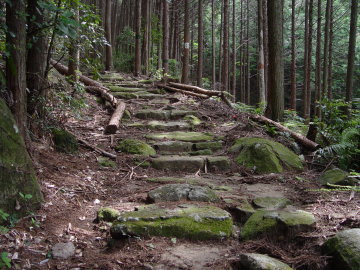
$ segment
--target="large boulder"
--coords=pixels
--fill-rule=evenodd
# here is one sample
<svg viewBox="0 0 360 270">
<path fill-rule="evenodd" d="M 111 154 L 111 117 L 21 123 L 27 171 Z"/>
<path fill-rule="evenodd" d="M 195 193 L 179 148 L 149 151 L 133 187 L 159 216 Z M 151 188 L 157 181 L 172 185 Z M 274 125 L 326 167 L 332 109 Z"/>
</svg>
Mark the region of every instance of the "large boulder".
<svg viewBox="0 0 360 270">
<path fill-rule="evenodd" d="M 247 137 L 245 138 L 241 138 L 236 140 L 234 145 L 230 148 L 230 152 L 237 154 L 236 160 L 237 164 L 242 165 L 248 168 L 253 169 L 258 173 L 279 173 L 285 170 L 292 170 L 299 171 L 304 168 L 300 159 L 297 155 L 282 144 L 262 138 Z"/>
<path fill-rule="evenodd" d="M 338 168 L 334 168 L 326 171 L 321 175 L 320 180 L 321 184 L 324 185 L 332 184 L 333 185 L 350 185 L 354 184 L 354 181 L 353 183 L 349 177 L 348 179 L 349 174 L 346 172 Z"/>
<path fill-rule="evenodd" d="M 265 255 L 254 253 L 244 253 L 240 255 L 240 260 L 238 263 L 238 269 L 249 270 L 292 270 L 292 268 L 286 264 L 274 258 Z"/>
<path fill-rule="evenodd" d="M 39 207 L 42 200 L 42 197 L 39 185 L 36 178 L 32 162 L 26 150 L 25 145 L 15 121 L 9 109 L 6 105 L 4 101 L 0 98 L 0 209 L 9 214 L 17 214 L 20 216 Z M 17 202 L 20 203 L 20 209 L 16 206 Z M 22 194 L 26 196 L 21 196 Z"/>
<path fill-rule="evenodd" d="M 77 140 L 75 136 L 63 129 L 57 128 L 52 130 L 54 144 L 57 151 L 69 154 L 73 154 L 77 152 L 79 148 L 79 145 Z"/>
<path fill-rule="evenodd" d="M 325 254 L 332 256 L 334 256 L 330 262 L 330 269 L 333 270 L 337 269 L 348 270 L 356 270 L 360 269 L 360 227 L 355 229 L 351 229 L 339 232 L 333 237 L 326 241 L 323 247 Z"/>
<path fill-rule="evenodd" d="M 230 236 L 232 232 L 233 226 L 231 215 L 227 212 L 219 208 L 212 206 L 180 205 L 174 208 L 165 208 L 155 205 L 151 205 L 142 208 L 137 211 L 129 212 L 121 214 L 117 221 L 112 225 L 110 232 L 113 238 L 122 238 L 128 236 L 160 236 L 184 238 L 195 240 L 222 239 Z"/>
</svg>

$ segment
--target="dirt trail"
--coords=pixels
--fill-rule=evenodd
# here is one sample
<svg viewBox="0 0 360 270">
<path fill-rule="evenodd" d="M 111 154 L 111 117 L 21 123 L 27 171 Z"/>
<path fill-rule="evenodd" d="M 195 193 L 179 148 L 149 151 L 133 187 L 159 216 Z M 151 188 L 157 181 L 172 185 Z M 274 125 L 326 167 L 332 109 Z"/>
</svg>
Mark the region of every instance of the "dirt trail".
<svg viewBox="0 0 360 270">
<path fill-rule="evenodd" d="M 297 269 L 323 269 L 327 261 L 321 257 L 320 247 L 326 236 L 330 236 L 342 228 L 359 226 L 358 209 L 360 199 L 358 193 L 352 199 L 349 192 L 334 192 L 330 194 L 310 191 L 319 187 L 314 180 L 318 177 L 318 172 L 309 170 L 300 174 L 293 173 L 254 175 L 251 171 L 234 166 L 232 160 L 229 169 L 223 170 L 222 166 L 213 168 L 206 158 L 198 162 L 206 162 L 199 170 L 193 166 L 195 161 L 200 159 L 204 156 L 190 157 L 176 150 L 170 154 L 160 150 L 163 140 L 146 139 L 146 136 L 162 132 L 182 131 L 212 132 L 215 137 L 214 142 L 223 141 L 222 147 L 211 152 L 211 156 L 233 158 L 227 155 L 227 149 L 236 137 L 253 136 L 270 138 L 261 127 L 249 121 L 244 114 L 232 112 L 224 105 L 216 101 L 202 101 L 176 94 L 161 93 L 150 85 L 127 80 L 126 85 L 138 90 L 113 92 L 120 98 L 126 99 L 127 108 L 132 115 L 130 119 L 123 121 L 116 135 L 104 135 L 103 131 L 109 119 L 110 115 L 103 105 L 99 104 L 94 96 L 87 95 L 88 106 L 80 118 L 70 117 L 64 125 L 80 138 L 107 151 L 115 153 L 114 148 L 119 141 L 128 138 L 137 138 L 157 145 L 158 153 L 154 157 L 139 159 L 130 154 L 118 153 L 117 168 L 102 167 L 99 162 L 100 155 L 82 146 L 79 153 L 75 155 L 68 155 L 56 152 L 51 146 L 38 143 L 33 156 L 36 163 L 38 177 L 41 182 L 45 200 L 42 208 L 33 221 L 25 219 L 6 235 L 0 236 L 0 244 L 13 256 L 14 269 L 211 269 L 231 269 L 236 263 L 241 252 L 257 252 L 277 258 Z M 284 239 L 277 241 L 262 239 L 247 241 L 241 241 L 236 233 L 240 229 L 236 227 L 234 236 L 223 240 L 194 241 L 178 238 L 156 237 L 133 237 L 117 241 L 112 240 L 109 234 L 109 225 L 105 223 L 94 223 L 97 210 L 102 207 L 111 207 L 123 212 L 132 211 L 137 207 L 147 204 L 147 193 L 152 190 L 165 184 L 160 181 L 147 181 L 158 177 L 180 177 L 195 180 L 197 185 L 207 186 L 214 190 L 222 201 L 213 204 L 232 213 L 231 209 L 236 205 L 236 201 L 245 198 L 268 197 L 287 197 L 296 207 L 312 212 L 317 220 L 316 227 L 310 231 L 301 233 L 291 241 Z M 160 119 L 156 117 L 135 117 L 140 111 L 151 109 L 157 111 L 170 111 L 179 113 L 181 111 L 195 112 L 202 123 L 196 126 L 190 126 L 182 117 L 171 119 Z M 75 256 L 65 260 L 51 259 L 51 250 L 54 245 L 61 242 L 73 242 L 76 248 Z M 171 170 L 172 163 L 163 163 L 160 168 L 142 167 L 143 163 L 173 156 L 189 157 L 191 161 L 183 161 L 183 170 Z M 124 88 L 124 83 L 111 80 L 111 85 Z M 175 167 L 180 166 L 178 160 Z M 175 203 L 163 203 L 171 205 Z"/>
</svg>

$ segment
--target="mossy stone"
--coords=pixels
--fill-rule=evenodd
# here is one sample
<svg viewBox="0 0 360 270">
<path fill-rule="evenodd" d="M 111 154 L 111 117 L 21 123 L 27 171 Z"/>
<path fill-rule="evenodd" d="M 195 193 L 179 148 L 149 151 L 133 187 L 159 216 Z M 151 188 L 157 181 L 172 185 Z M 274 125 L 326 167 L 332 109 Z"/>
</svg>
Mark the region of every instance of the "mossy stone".
<svg viewBox="0 0 360 270">
<path fill-rule="evenodd" d="M 320 180 L 321 184 L 324 185 L 330 184 L 337 185 L 349 185 L 353 184 L 348 178 L 349 174 L 346 172 L 338 168 L 334 168 L 326 171 L 321 175 Z"/>
<path fill-rule="evenodd" d="M 240 259 L 238 265 L 239 269 L 254 270 L 293 270 L 293 268 L 292 268 L 286 264 L 274 258 L 265 255 L 254 253 L 244 253 L 240 255 Z"/>
<path fill-rule="evenodd" d="M 287 198 L 281 197 L 258 197 L 253 200 L 253 204 L 257 207 L 259 208 L 263 208 L 267 210 L 275 210 L 279 209 L 284 208 L 291 203 Z"/>
<path fill-rule="evenodd" d="M 208 133 L 194 132 L 188 132 L 176 131 L 174 132 L 156 133 L 147 135 L 146 138 L 154 140 L 164 140 L 162 139 L 176 140 L 190 142 L 211 141 L 214 137 L 214 135 Z"/>
<path fill-rule="evenodd" d="M 117 167 L 117 163 L 116 162 L 109 159 L 110 158 L 102 157 L 98 157 L 97 160 L 100 165 L 100 166 L 104 167 L 115 168 Z"/>
<path fill-rule="evenodd" d="M 183 238 L 194 240 L 205 240 L 226 238 L 232 235 L 233 225 L 231 215 L 227 212 L 219 208 L 211 206 L 182 205 L 172 209 L 166 208 L 161 208 L 155 204 L 151 206 L 143 207 L 137 211 L 124 213 L 118 219 L 111 228 L 110 232 L 113 238 L 121 238 L 127 236 L 159 236 Z"/>
<path fill-rule="evenodd" d="M 121 141 L 120 141 L 118 145 L 114 148 L 118 151 L 120 151 L 129 154 L 135 154 L 145 156 L 155 155 L 156 151 L 151 146 L 144 142 L 140 140 L 132 139 L 125 139 Z"/>
<path fill-rule="evenodd" d="M 215 156 L 211 157 L 206 157 L 208 169 L 211 171 L 221 171 L 228 170 L 230 167 L 230 161 L 228 157 L 226 156 Z"/>
<path fill-rule="evenodd" d="M 186 122 L 176 121 L 165 122 L 154 120 L 153 121 L 149 121 L 145 126 L 150 129 L 155 130 L 171 131 L 176 130 L 188 130 L 192 127 Z"/>
<path fill-rule="evenodd" d="M 186 121 L 193 126 L 197 126 L 201 124 L 202 123 L 200 119 L 194 115 L 186 115 L 184 118 L 185 122 Z"/>
<path fill-rule="evenodd" d="M 113 92 L 135 92 L 144 91 L 144 89 L 142 88 L 126 87 L 120 86 L 116 86 L 112 85 L 114 86 L 109 86 L 109 89 Z"/>
<path fill-rule="evenodd" d="M 193 143 L 188 142 L 176 141 L 165 141 L 163 142 L 158 142 L 153 145 L 154 148 L 158 151 L 162 153 L 179 153 L 191 151 L 192 147 L 193 147 Z"/>
<path fill-rule="evenodd" d="M 298 231 L 307 230 L 313 226 L 316 221 L 314 216 L 310 213 L 305 211 L 299 210 L 289 210 L 286 209 L 282 210 L 258 210 L 253 214 L 249 218 L 244 225 L 241 232 L 241 235 L 243 239 L 247 240 L 259 237 L 267 233 L 270 236 L 274 236 L 278 234 L 294 233 Z"/>
<path fill-rule="evenodd" d="M 333 237 L 326 241 L 323 246 L 323 250 L 326 255 L 332 256 L 332 260 L 330 262 L 331 269 L 354 270 L 360 270 L 360 228 L 355 228 L 342 231 L 338 233 Z"/>
<path fill-rule="evenodd" d="M 101 76 L 101 80 L 106 81 L 124 81 L 124 79 L 122 75 L 118 73 L 107 73 Z"/>
<path fill-rule="evenodd" d="M 135 117 L 146 120 L 152 119 L 157 120 L 166 120 L 170 118 L 170 111 L 166 110 L 159 110 L 143 109 L 145 110 L 141 110 L 135 113 Z"/>
<path fill-rule="evenodd" d="M 28 213 L 40 207 L 42 200 L 42 196 L 39 185 L 36 178 L 32 162 L 26 150 L 25 144 L 23 139 L 19 132 L 19 129 L 11 112 L 5 103 L 3 99 L 0 98 L 0 209 L 9 214 L 19 217 L 24 215 L 28 215 Z M 25 195 L 30 194 L 32 197 L 26 201 L 22 200 L 19 194 L 20 192 Z M 16 211 L 16 205 L 18 201 L 20 203 L 21 209 Z"/>
<path fill-rule="evenodd" d="M 157 188 L 152 190 L 148 193 L 148 197 L 149 201 L 157 203 L 157 202 L 172 201 L 178 201 L 185 200 L 192 201 L 215 202 L 219 201 L 218 197 L 210 188 L 201 186 L 196 186 L 188 184 L 169 184 Z"/>
<path fill-rule="evenodd" d="M 204 168 L 205 162 L 204 158 L 200 157 L 177 156 L 176 156 L 162 156 L 155 158 L 151 159 L 152 167 L 159 170 L 177 171 L 188 172 L 195 172 Z"/>
<path fill-rule="evenodd" d="M 138 97 L 135 93 L 127 92 L 115 92 L 111 94 L 113 95 L 113 96 L 120 99 L 127 99 L 125 100 L 132 99 L 137 99 Z"/>
<path fill-rule="evenodd" d="M 241 203 L 234 208 L 234 212 L 235 214 L 238 218 L 241 223 L 245 223 L 249 218 L 252 214 L 254 214 L 256 210 L 253 207 L 247 199 L 243 200 L 242 199 Z"/>
<path fill-rule="evenodd" d="M 211 155 L 213 154 L 212 150 L 209 149 L 205 149 L 203 150 L 194 151 L 187 153 L 191 156 L 198 156 Z"/>
<path fill-rule="evenodd" d="M 239 153 L 235 160 L 239 165 L 243 165 L 249 168 L 254 170 L 259 173 L 270 173 L 272 172 L 277 173 L 282 172 L 285 170 L 294 170 L 299 171 L 303 169 L 302 163 L 299 157 L 294 153 L 286 147 L 279 143 L 269 140 L 261 138 L 241 138 L 236 140 L 235 144 L 230 148 L 230 152 L 235 153 Z"/>
<path fill-rule="evenodd" d="M 158 177 L 154 178 L 149 178 L 146 180 L 150 182 L 161 183 L 179 183 L 196 184 L 201 184 L 206 183 L 206 181 L 205 179 L 193 178 L 186 178 L 168 177 Z"/>
<path fill-rule="evenodd" d="M 202 150 L 209 149 L 213 151 L 217 151 L 216 150 L 222 149 L 223 145 L 223 142 L 221 141 L 217 141 L 213 142 L 199 142 L 194 144 L 195 151 L 196 150 Z"/>
<path fill-rule="evenodd" d="M 55 148 L 57 151 L 69 154 L 73 154 L 77 152 L 79 148 L 79 145 L 77 140 L 75 136 L 63 129 L 58 128 L 52 130 L 53 137 Z"/>
<path fill-rule="evenodd" d="M 97 221 L 113 222 L 114 221 L 120 216 L 120 212 L 118 210 L 111 208 L 106 207 L 104 208 L 100 208 L 97 213 Z"/>
</svg>

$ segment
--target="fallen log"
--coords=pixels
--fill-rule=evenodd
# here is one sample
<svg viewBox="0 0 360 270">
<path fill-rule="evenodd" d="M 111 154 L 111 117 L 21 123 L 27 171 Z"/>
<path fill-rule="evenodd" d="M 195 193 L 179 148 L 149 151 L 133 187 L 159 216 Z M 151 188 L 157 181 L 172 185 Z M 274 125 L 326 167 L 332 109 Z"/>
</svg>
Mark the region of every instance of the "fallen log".
<svg viewBox="0 0 360 270">
<path fill-rule="evenodd" d="M 257 115 L 251 115 L 250 118 L 251 119 L 255 121 L 264 123 L 272 125 L 276 127 L 280 131 L 289 133 L 291 137 L 295 139 L 296 143 L 297 142 L 306 148 L 313 151 L 317 150 L 320 146 L 320 145 L 308 139 L 304 136 L 300 134 L 294 132 L 279 123 L 272 120 L 263 116 Z"/>
<path fill-rule="evenodd" d="M 108 101 L 112 104 L 112 106 L 116 107 L 117 103 L 117 99 L 112 95 L 108 92 L 111 91 L 100 83 L 87 77 L 83 75 L 78 75 L 79 77 L 79 81 L 81 81 L 86 86 L 88 86 L 84 89 L 92 93 L 97 93 L 101 95 L 101 97 Z M 51 63 L 58 72 L 63 75 L 66 76 L 68 75 L 68 68 L 60 63 L 52 59 Z"/>
<path fill-rule="evenodd" d="M 178 92 L 183 94 L 197 97 L 201 98 L 208 99 L 210 96 L 202 94 L 196 93 L 193 92 L 180 89 L 179 89 L 165 85 L 160 85 L 162 84 L 158 85 L 161 89 L 162 88 L 175 92 Z"/>
<path fill-rule="evenodd" d="M 195 86 L 184 84 L 177 83 L 171 82 L 169 84 L 174 87 L 186 90 L 193 91 L 198 93 L 207 95 L 212 96 L 221 96 L 222 94 L 222 92 L 220 91 L 208 90 Z"/>
<path fill-rule="evenodd" d="M 118 103 L 116 109 L 113 114 L 108 124 L 105 129 L 105 134 L 115 134 L 117 130 L 119 127 L 121 119 L 123 116 L 126 106 L 127 105 L 123 102 L 121 101 L 119 102 Z"/>
</svg>

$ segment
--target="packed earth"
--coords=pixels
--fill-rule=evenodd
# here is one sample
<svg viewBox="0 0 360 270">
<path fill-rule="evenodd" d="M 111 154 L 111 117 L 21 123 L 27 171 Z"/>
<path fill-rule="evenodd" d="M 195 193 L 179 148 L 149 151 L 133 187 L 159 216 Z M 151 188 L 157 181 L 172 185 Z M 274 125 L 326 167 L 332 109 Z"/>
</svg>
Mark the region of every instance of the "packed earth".
<svg viewBox="0 0 360 270">
<path fill-rule="evenodd" d="M 113 95 L 127 104 L 118 132 L 109 135 L 104 132 L 112 113 L 110 105 L 95 95 L 85 94 L 87 106 L 78 116 L 70 111 L 61 114 L 62 128 L 53 132 L 53 136 L 33 143 L 30 155 L 34 162 L 43 195 L 43 204 L 35 215 L 30 213 L 6 233 L 0 235 L 0 247 L 8 252 L 14 269 L 255 269 L 359 269 L 360 217 L 360 192 L 339 188 L 330 191 L 322 188 L 322 184 L 331 182 L 335 178 L 346 178 L 339 169 L 317 166 L 312 163 L 311 154 L 284 134 L 278 133 L 271 136 L 263 126 L 249 119 L 248 115 L 232 109 L 218 99 L 202 99 L 164 91 L 151 80 L 137 79 L 125 74 L 108 73 L 102 77 L 102 83 L 111 90 Z M 54 70 L 51 75 L 54 87 L 68 83 Z"/>
</svg>

